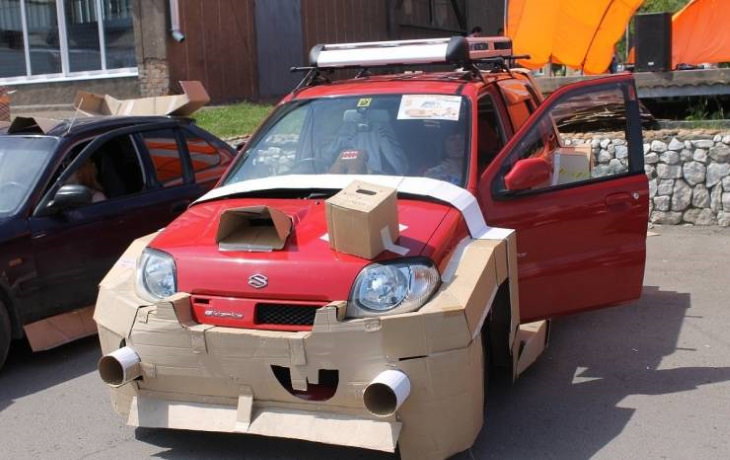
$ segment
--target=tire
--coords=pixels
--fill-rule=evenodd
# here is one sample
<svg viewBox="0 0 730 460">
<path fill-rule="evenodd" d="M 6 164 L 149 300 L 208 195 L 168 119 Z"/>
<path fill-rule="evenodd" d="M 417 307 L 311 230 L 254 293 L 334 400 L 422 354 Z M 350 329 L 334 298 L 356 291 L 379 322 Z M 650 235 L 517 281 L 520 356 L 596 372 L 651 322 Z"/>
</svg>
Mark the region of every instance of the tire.
<svg viewBox="0 0 730 460">
<path fill-rule="evenodd" d="M 488 388 L 493 368 L 491 346 L 491 341 L 488 333 L 484 334 L 485 330 L 482 334 L 482 341 L 483 359 L 482 363 L 483 369 L 483 407 L 486 411 L 487 403 Z"/>
<path fill-rule="evenodd" d="M 9 350 L 11 338 L 11 326 L 9 314 L 2 300 L 0 300 L 0 369 L 3 367 Z"/>
</svg>

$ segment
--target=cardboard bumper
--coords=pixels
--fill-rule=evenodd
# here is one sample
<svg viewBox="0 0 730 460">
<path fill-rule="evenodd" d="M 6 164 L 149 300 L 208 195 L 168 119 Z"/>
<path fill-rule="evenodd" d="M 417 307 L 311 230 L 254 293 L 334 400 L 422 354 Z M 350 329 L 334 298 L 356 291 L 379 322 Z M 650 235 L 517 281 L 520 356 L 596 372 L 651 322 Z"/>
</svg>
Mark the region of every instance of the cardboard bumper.
<svg viewBox="0 0 730 460">
<path fill-rule="evenodd" d="M 481 330 L 499 285 L 506 280 L 513 255 L 512 236 L 506 240 L 469 240 L 453 255 L 443 276 L 444 283 L 433 299 L 417 312 L 391 316 L 343 320 L 340 314 L 343 302 L 335 302 L 318 310 L 311 332 L 287 332 L 232 328 L 198 324 L 192 321 L 190 295 L 181 293 L 154 304 L 145 303 L 134 291 L 134 262 L 151 238 L 135 241 L 102 282 L 94 319 L 98 324 L 103 354 L 113 352 L 123 342 L 141 357 L 142 378 L 111 390 L 114 407 L 131 425 L 234 432 L 293 438 L 393 452 L 397 444 L 404 459 L 441 459 L 471 447 L 481 427 L 483 414 L 483 359 Z M 369 413 L 363 402 L 363 391 L 380 373 L 391 368 L 405 373 L 413 390 L 395 414 L 382 418 Z M 321 383 L 322 370 L 337 371 L 336 392 L 327 400 L 306 400 L 296 394 Z M 284 383 L 274 369 L 285 369 L 288 380 Z"/>
<path fill-rule="evenodd" d="M 89 116 L 102 115 L 155 115 L 188 116 L 210 102 L 210 97 L 200 81 L 181 81 L 180 85 L 183 91 L 182 95 L 173 95 L 120 100 L 108 95 L 104 95 L 83 91 L 78 91 L 74 101 L 74 105 L 78 111 Z"/>
</svg>

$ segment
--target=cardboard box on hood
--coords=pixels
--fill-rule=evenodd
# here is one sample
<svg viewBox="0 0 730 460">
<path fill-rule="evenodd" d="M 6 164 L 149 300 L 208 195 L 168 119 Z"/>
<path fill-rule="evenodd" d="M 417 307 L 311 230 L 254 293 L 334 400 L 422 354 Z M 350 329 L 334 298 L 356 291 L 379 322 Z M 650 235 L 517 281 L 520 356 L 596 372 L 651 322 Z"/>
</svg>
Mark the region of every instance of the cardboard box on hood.
<svg viewBox="0 0 730 460">
<path fill-rule="evenodd" d="M 384 250 L 392 246 L 399 236 L 397 208 L 397 197 L 395 189 L 354 180 L 350 185 L 326 201 L 327 225 L 330 245 L 334 250 L 369 259 L 373 259 Z"/>
<path fill-rule="evenodd" d="M 103 115 L 157 115 L 188 116 L 210 102 L 210 97 L 200 81 L 181 81 L 180 84 L 183 90 L 183 94 L 177 95 L 162 96 L 120 100 L 108 95 L 104 95 L 81 91 L 77 92 L 74 103 L 78 111 L 90 116 Z"/>
</svg>

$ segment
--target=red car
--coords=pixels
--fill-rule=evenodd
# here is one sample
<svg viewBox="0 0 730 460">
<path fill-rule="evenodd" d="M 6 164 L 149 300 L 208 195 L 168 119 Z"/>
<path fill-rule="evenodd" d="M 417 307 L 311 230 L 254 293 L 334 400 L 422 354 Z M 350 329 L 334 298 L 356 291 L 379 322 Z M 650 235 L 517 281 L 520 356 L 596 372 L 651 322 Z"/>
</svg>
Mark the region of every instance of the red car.
<svg viewBox="0 0 730 460">
<path fill-rule="evenodd" d="M 465 38 L 316 46 L 304 82 L 284 99 L 254 135 L 218 185 L 163 231 L 134 243 L 102 282 L 95 316 L 104 353 L 99 368 L 102 379 L 111 385 L 114 407 L 131 425 L 259 434 L 392 451 L 398 446 L 402 458 L 443 458 L 470 447 L 483 422 L 483 390 L 488 369 L 505 367 L 516 377 L 545 347 L 549 318 L 633 300 L 640 295 L 644 268 L 648 202 L 638 101 L 632 77 L 628 74 L 587 81 L 561 88 L 544 101 L 528 74 L 508 67 L 509 58 L 471 58 Z M 332 249 L 325 201 L 356 181 L 396 190 L 399 236 L 372 260 Z M 231 210 L 263 206 L 287 222 L 280 249 L 231 250 L 221 244 L 222 219 Z M 356 78 L 329 82 L 326 71 L 345 68 L 361 69 Z M 372 76 L 367 70 L 397 67 L 405 72 Z M 421 71 L 422 65 L 451 64 L 446 71 Z M 254 219 L 248 225 L 269 225 Z"/>
</svg>

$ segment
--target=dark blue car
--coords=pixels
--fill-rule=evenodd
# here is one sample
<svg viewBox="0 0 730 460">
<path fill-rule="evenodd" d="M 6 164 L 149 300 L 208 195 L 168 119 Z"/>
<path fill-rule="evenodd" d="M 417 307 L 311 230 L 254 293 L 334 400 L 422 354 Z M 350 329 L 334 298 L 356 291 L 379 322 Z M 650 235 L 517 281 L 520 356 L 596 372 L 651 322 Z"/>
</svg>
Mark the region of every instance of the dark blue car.
<svg viewBox="0 0 730 460">
<path fill-rule="evenodd" d="M 0 134 L 0 367 L 4 363 L 11 339 L 27 338 L 34 351 L 47 349 L 94 332 L 91 316 L 99 282 L 133 239 L 160 229 L 184 211 L 192 201 L 213 187 L 235 155 L 235 150 L 188 119 L 149 116 L 145 117 L 94 117 L 63 121 L 42 127 L 33 123 Z"/>
</svg>

